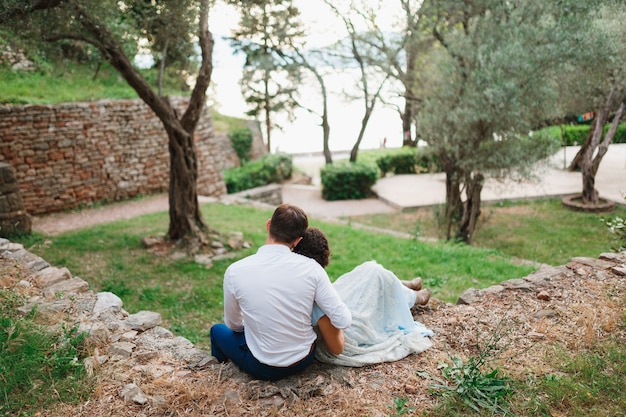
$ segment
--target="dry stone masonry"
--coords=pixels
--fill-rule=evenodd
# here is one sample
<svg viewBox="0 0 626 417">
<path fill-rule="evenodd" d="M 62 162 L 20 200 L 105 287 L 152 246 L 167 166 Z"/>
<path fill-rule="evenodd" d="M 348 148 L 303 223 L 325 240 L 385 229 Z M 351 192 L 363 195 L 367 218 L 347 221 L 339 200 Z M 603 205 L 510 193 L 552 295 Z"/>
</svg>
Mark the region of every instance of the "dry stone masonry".
<svg viewBox="0 0 626 417">
<path fill-rule="evenodd" d="M 9 236 L 15 233 L 31 233 L 32 220 L 29 214 L 25 210 L 16 177 L 13 168 L 8 164 L 0 162 L 0 236 Z"/>
<path fill-rule="evenodd" d="M 61 211 L 98 202 L 114 201 L 166 191 L 169 183 L 169 163 L 168 138 L 160 121 L 142 100 L 105 100 L 90 102 L 49 105 L 0 105 L 0 161 L 12 165 L 19 186 L 25 210 L 32 215 Z M 238 160 L 227 135 L 214 133 L 208 107 L 202 116 L 194 136 L 199 163 L 198 194 L 206 196 L 219 196 L 227 193 L 221 170 L 238 165 Z M 173 106 L 184 111 L 186 98 L 171 98 Z"/>
</svg>

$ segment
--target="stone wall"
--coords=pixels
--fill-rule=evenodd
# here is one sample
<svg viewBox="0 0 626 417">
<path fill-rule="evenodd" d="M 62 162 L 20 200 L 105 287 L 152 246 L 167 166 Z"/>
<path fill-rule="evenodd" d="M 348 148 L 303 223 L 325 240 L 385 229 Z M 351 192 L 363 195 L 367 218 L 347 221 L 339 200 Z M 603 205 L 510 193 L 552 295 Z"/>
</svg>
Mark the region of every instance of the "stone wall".
<svg viewBox="0 0 626 417">
<path fill-rule="evenodd" d="M 167 136 L 160 121 L 142 100 L 104 100 L 92 102 L 45 105 L 0 105 L 0 162 L 6 162 L 14 168 L 25 210 L 31 214 L 41 214 L 65 210 L 98 202 L 114 201 L 167 191 L 169 180 L 169 156 Z M 227 134 L 214 134 L 209 109 L 204 112 L 195 133 L 195 140 L 199 164 L 198 193 L 204 196 L 219 196 L 227 193 L 221 170 L 238 165 L 238 159 L 231 146 Z M 185 98 L 173 98 L 173 105 L 182 112 L 186 103 Z"/>
<path fill-rule="evenodd" d="M 31 233 L 32 224 L 30 216 L 25 212 L 22 199 L 19 191 L 19 187 L 16 180 L 13 168 L 8 164 L 0 162 L 0 237 L 6 237 L 16 233 Z"/>
</svg>

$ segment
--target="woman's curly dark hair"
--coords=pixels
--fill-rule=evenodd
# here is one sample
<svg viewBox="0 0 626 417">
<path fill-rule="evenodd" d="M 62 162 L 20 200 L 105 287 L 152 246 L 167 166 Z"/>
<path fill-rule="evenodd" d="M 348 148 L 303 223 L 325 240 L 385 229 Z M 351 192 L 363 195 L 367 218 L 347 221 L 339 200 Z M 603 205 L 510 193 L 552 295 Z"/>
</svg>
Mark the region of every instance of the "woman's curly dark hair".
<svg viewBox="0 0 626 417">
<path fill-rule="evenodd" d="M 313 259 L 319 263 L 324 268 L 329 264 L 330 254 L 330 250 L 328 241 L 325 235 L 320 229 L 313 227 L 309 227 L 305 232 L 302 239 L 294 249 L 294 252 L 308 257 Z"/>
</svg>

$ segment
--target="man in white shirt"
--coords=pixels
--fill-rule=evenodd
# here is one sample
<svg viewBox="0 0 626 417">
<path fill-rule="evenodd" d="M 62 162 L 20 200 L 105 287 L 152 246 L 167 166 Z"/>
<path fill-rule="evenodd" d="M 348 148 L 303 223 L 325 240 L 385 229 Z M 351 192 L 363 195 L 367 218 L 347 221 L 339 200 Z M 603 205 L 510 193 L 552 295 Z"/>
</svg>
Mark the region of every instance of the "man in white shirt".
<svg viewBox="0 0 626 417">
<path fill-rule="evenodd" d="M 267 236 L 265 244 L 255 254 L 231 264 L 225 272 L 224 281 L 224 324 L 215 324 L 210 331 L 212 355 L 222 362 L 231 360 L 241 369 L 256 378 L 268 380 L 277 380 L 301 371 L 311 364 L 314 359 L 316 334 L 311 323 L 311 313 L 314 302 L 320 307 L 337 329 L 345 329 L 351 325 L 351 314 L 334 289 L 324 269 L 314 260 L 292 252 L 293 248 L 298 244 L 308 226 L 308 218 L 302 209 L 292 205 L 280 204 L 266 224 Z"/>
</svg>

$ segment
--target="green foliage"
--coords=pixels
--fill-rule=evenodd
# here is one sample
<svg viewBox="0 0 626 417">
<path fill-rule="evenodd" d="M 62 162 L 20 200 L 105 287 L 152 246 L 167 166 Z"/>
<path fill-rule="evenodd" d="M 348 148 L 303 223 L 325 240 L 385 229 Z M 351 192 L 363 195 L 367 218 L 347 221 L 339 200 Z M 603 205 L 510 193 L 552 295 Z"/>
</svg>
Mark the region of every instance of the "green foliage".
<svg viewBox="0 0 626 417">
<path fill-rule="evenodd" d="M 239 27 L 234 30 L 229 40 L 235 52 L 243 54 L 246 58 L 240 83 L 244 99 L 250 108 L 246 114 L 258 118 L 272 118 L 275 113 L 284 112 L 293 118 L 293 112 L 298 105 L 295 95 L 301 82 L 303 68 L 287 57 L 301 40 L 304 34 L 299 9 L 289 1 L 277 0 L 259 2 L 230 2 L 240 10 Z M 271 137 L 271 126 L 275 121 L 264 120 L 268 145 Z"/>
<path fill-rule="evenodd" d="M 0 290 L 0 378 L 0 416 L 20 415 L 34 409 L 49 407 L 58 402 L 76 403 L 85 400 L 91 391 L 91 381 L 87 375 L 83 363 L 83 355 L 84 335 L 76 333 L 76 329 L 62 329 L 55 332 L 50 332 L 35 323 L 36 313 L 32 313 L 25 318 L 17 317 L 15 308 L 21 303 L 12 292 Z"/>
<path fill-rule="evenodd" d="M 615 240 L 615 244 L 612 248 L 614 251 L 618 252 L 626 250 L 626 217 L 621 217 L 619 214 L 611 218 L 603 218 L 601 219 L 604 223 Z"/>
<path fill-rule="evenodd" d="M 563 127 L 563 144 L 566 146 L 580 145 L 584 144 L 590 130 L 590 125 L 567 125 Z M 618 127 L 614 137 L 612 143 L 626 143 L 626 123 L 621 123 Z M 610 125 L 606 124 L 604 128 L 604 135 L 608 130 Z"/>
<path fill-rule="evenodd" d="M 466 406 L 479 413 L 482 409 L 489 410 L 492 414 L 505 411 L 505 401 L 512 391 L 510 378 L 497 376 L 500 372 L 497 368 L 487 371 L 483 371 L 484 364 L 480 358 L 471 357 L 467 362 L 456 356 L 451 359 L 451 364 L 443 364 L 441 371 L 445 380 L 443 384 L 433 384 L 429 386 L 437 394 Z"/>
<path fill-rule="evenodd" d="M 383 176 L 390 172 L 396 174 L 411 174 L 428 172 L 432 173 L 441 171 L 438 161 L 437 155 L 433 152 L 431 148 L 403 148 L 402 152 L 384 155 L 377 159 L 376 163 Z"/>
<path fill-rule="evenodd" d="M 562 139 L 565 146 L 582 145 L 585 141 L 590 129 L 589 125 L 569 125 L 563 127 Z"/>
<path fill-rule="evenodd" d="M 229 135 L 232 146 L 236 153 L 241 163 L 244 164 L 251 160 L 251 152 L 253 140 L 252 132 L 248 128 L 244 127 L 245 128 L 238 128 L 232 131 L 230 131 Z"/>
<path fill-rule="evenodd" d="M 279 183 L 291 177 L 293 168 L 291 155 L 282 154 L 268 154 L 257 160 L 250 162 L 243 166 L 224 170 L 224 179 L 228 193 L 234 193 L 273 183 Z"/>
<path fill-rule="evenodd" d="M 408 397 L 403 397 L 401 398 L 395 398 L 393 404 L 388 406 L 388 408 L 392 409 L 393 413 L 388 416 L 392 417 L 397 417 L 409 414 L 416 409 L 408 405 Z"/>
<path fill-rule="evenodd" d="M 345 161 L 341 161 L 333 164 L 324 166 L 321 170 L 320 174 L 322 187 L 322 197 L 326 200 L 339 200 L 362 199 L 372 196 L 371 187 L 375 184 L 378 176 L 377 168 L 359 163 L 350 163 Z"/>
<path fill-rule="evenodd" d="M 501 343 L 503 333 L 507 329 L 503 326 L 508 322 L 504 320 L 498 324 L 493 332 L 483 341 L 477 343 L 478 354 L 465 361 L 458 356 L 451 357 L 451 363 L 441 363 L 438 367 L 441 371 L 443 378 L 434 377 L 424 372 L 417 372 L 420 376 L 438 382 L 429 386 L 433 393 L 449 400 L 444 405 L 446 416 L 450 410 L 463 412 L 466 408 L 478 413 L 485 409 L 491 414 L 501 413 L 507 414 L 509 396 L 513 391 L 510 378 L 499 376 L 499 369 L 489 367 L 489 363 L 497 359 L 507 346 Z"/>
</svg>

